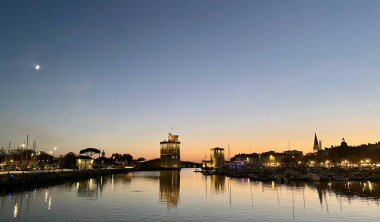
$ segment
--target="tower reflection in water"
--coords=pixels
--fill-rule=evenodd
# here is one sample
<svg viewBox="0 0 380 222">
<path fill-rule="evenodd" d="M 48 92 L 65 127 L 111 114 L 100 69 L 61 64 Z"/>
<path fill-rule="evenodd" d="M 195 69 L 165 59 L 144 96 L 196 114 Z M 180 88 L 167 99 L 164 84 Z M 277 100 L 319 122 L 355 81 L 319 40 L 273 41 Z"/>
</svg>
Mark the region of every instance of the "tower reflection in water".
<svg viewBox="0 0 380 222">
<path fill-rule="evenodd" d="M 167 203 L 167 208 L 170 208 L 175 207 L 178 205 L 180 189 L 180 171 L 178 170 L 171 170 L 169 171 L 160 171 L 160 175 L 159 194 L 161 201 Z"/>
<path fill-rule="evenodd" d="M 224 193 L 225 191 L 225 176 L 217 175 L 212 175 L 210 176 L 211 180 L 211 190 L 216 193 Z"/>
</svg>

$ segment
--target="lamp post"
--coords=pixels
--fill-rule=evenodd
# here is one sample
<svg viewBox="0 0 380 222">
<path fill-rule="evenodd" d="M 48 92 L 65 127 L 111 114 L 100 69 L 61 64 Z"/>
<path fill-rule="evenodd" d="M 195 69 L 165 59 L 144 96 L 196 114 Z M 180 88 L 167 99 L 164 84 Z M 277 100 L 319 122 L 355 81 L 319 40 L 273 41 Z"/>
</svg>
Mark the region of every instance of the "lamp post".
<svg viewBox="0 0 380 222">
<path fill-rule="evenodd" d="M 21 143 L 21 147 L 20 160 L 20 166 L 22 170 L 24 170 L 23 163 L 24 165 L 23 160 L 23 155 L 25 144 L 24 142 L 22 145 Z"/>
<path fill-rule="evenodd" d="M 372 160 L 369 159 L 364 160 L 366 161 L 366 165 L 367 165 L 369 169 L 370 167 L 370 161 Z"/>
<path fill-rule="evenodd" d="M 34 168 L 35 163 L 34 158 L 34 153 L 31 153 L 31 157 L 32 167 Z M 33 168 L 32 170 L 34 170 Z"/>
<path fill-rule="evenodd" d="M 49 151 L 50 155 L 51 153 L 52 158 L 51 159 L 51 164 L 54 171 L 54 158 L 53 151 Z"/>
<path fill-rule="evenodd" d="M 42 166 L 41 162 L 40 157 L 41 152 L 38 152 L 37 157 L 37 170 L 39 167 L 41 171 L 41 164 Z"/>
<path fill-rule="evenodd" d="M 57 147 L 54 147 L 53 150 L 53 167 L 56 168 L 57 168 L 55 165 L 55 161 L 54 160 L 55 156 L 54 156 L 57 150 Z"/>
</svg>

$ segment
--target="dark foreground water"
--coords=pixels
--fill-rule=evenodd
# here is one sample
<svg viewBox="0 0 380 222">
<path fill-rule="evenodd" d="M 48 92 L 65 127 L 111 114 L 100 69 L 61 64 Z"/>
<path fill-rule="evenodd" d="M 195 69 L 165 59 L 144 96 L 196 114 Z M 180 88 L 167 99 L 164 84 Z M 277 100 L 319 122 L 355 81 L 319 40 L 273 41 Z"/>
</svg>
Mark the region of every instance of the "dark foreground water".
<svg viewBox="0 0 380 222">
<path fill-rule="evenodd" d="M 137 172 L 126 174 L 121 174 L 74 183 L 70 183 L 26 192 L 12 193 L 1 197 L 0 214 L 0 221 L 106 221 L 277 221 L 380 221 L 380 209 L 379 205 L 380 189 L 380 183 L 361 182 L 288 183 L 284 185 L 267 182 L 257 182 L 246 179 L 238 179 L 221 176 L 204 176 L 189 169 L 178 171 Z"/>
</svg>

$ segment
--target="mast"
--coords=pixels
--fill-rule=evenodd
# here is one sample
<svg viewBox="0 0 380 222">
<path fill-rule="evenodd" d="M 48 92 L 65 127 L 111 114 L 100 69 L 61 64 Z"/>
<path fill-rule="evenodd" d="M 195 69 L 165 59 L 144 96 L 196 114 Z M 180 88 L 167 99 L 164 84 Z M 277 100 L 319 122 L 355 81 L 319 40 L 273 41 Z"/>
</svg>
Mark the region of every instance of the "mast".
<svg viewBox="0 0 380 222">
<path fill-rule="evenodd" d="M 11 141 L 10 139 L 8 150 L 8 155 L 6 157 L 6 163 L 8 167 L 8 171 L 9 169 L 9 161 L 10 149 L 11 145 Z"/>
<path fill-rule="evenodd" d="M 228 143 L 228 161 L 230 161 L 230 147 Z"/>
<path fill-rule="evenodd" d="M 25 158 L 26 162 L 25 165 L 29 164 L 28 163 L 28 151 L 29 145 L 28 147 L 29 142 L 29 138 L 27 133 L 27 141 L 26 145 Z"/>
<path fill-rule="evenodd" d="M 35 154 L 36 152 L 36 140 L 34 140 L 33 146 L 33 150 Z"/>
</svg>

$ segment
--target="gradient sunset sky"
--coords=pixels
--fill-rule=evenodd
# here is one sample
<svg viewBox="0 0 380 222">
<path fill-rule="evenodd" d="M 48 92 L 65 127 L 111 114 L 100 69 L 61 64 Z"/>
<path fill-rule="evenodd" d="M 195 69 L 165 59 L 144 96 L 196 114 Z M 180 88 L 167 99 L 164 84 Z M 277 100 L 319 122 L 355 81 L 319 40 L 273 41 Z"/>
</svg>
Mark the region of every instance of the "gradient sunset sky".
<svg viewBox="0 0 380 222">
<path fill-rule="evenodd" d="M 103 148 L 109 157 L 113 153 L 129 153 L 135 157 L 159 158 L 159 142 L 166 139 L 172 127 L 181 142 L 181 156 L 183 160 L 200 161 L 210 149 L 217 146 L 227 148 L 229 143 L 232 156 L 238 153 L 273 151 L 281 152 L 289 148 L 311 153 L 315 131 L 325 147 L 340 144 L 343 136 L 349 145 L 378 142 L 380 138 L 380 1 L 284 1 L 244 1 L 200 0 L 100 1 L 92 0 L 70 1 L 20 1 L 0 0 L 0 145 L 6 150 L 11 139 L 13 149 L 22 144 L 28 133 L 30 141 L 37 140 L 38 150 L 49 151 L 58 146 L 57 154 L 76 153 L 87 147 Z M 38 63 L 41 69 L 34 69 Z"/>
</svg>

